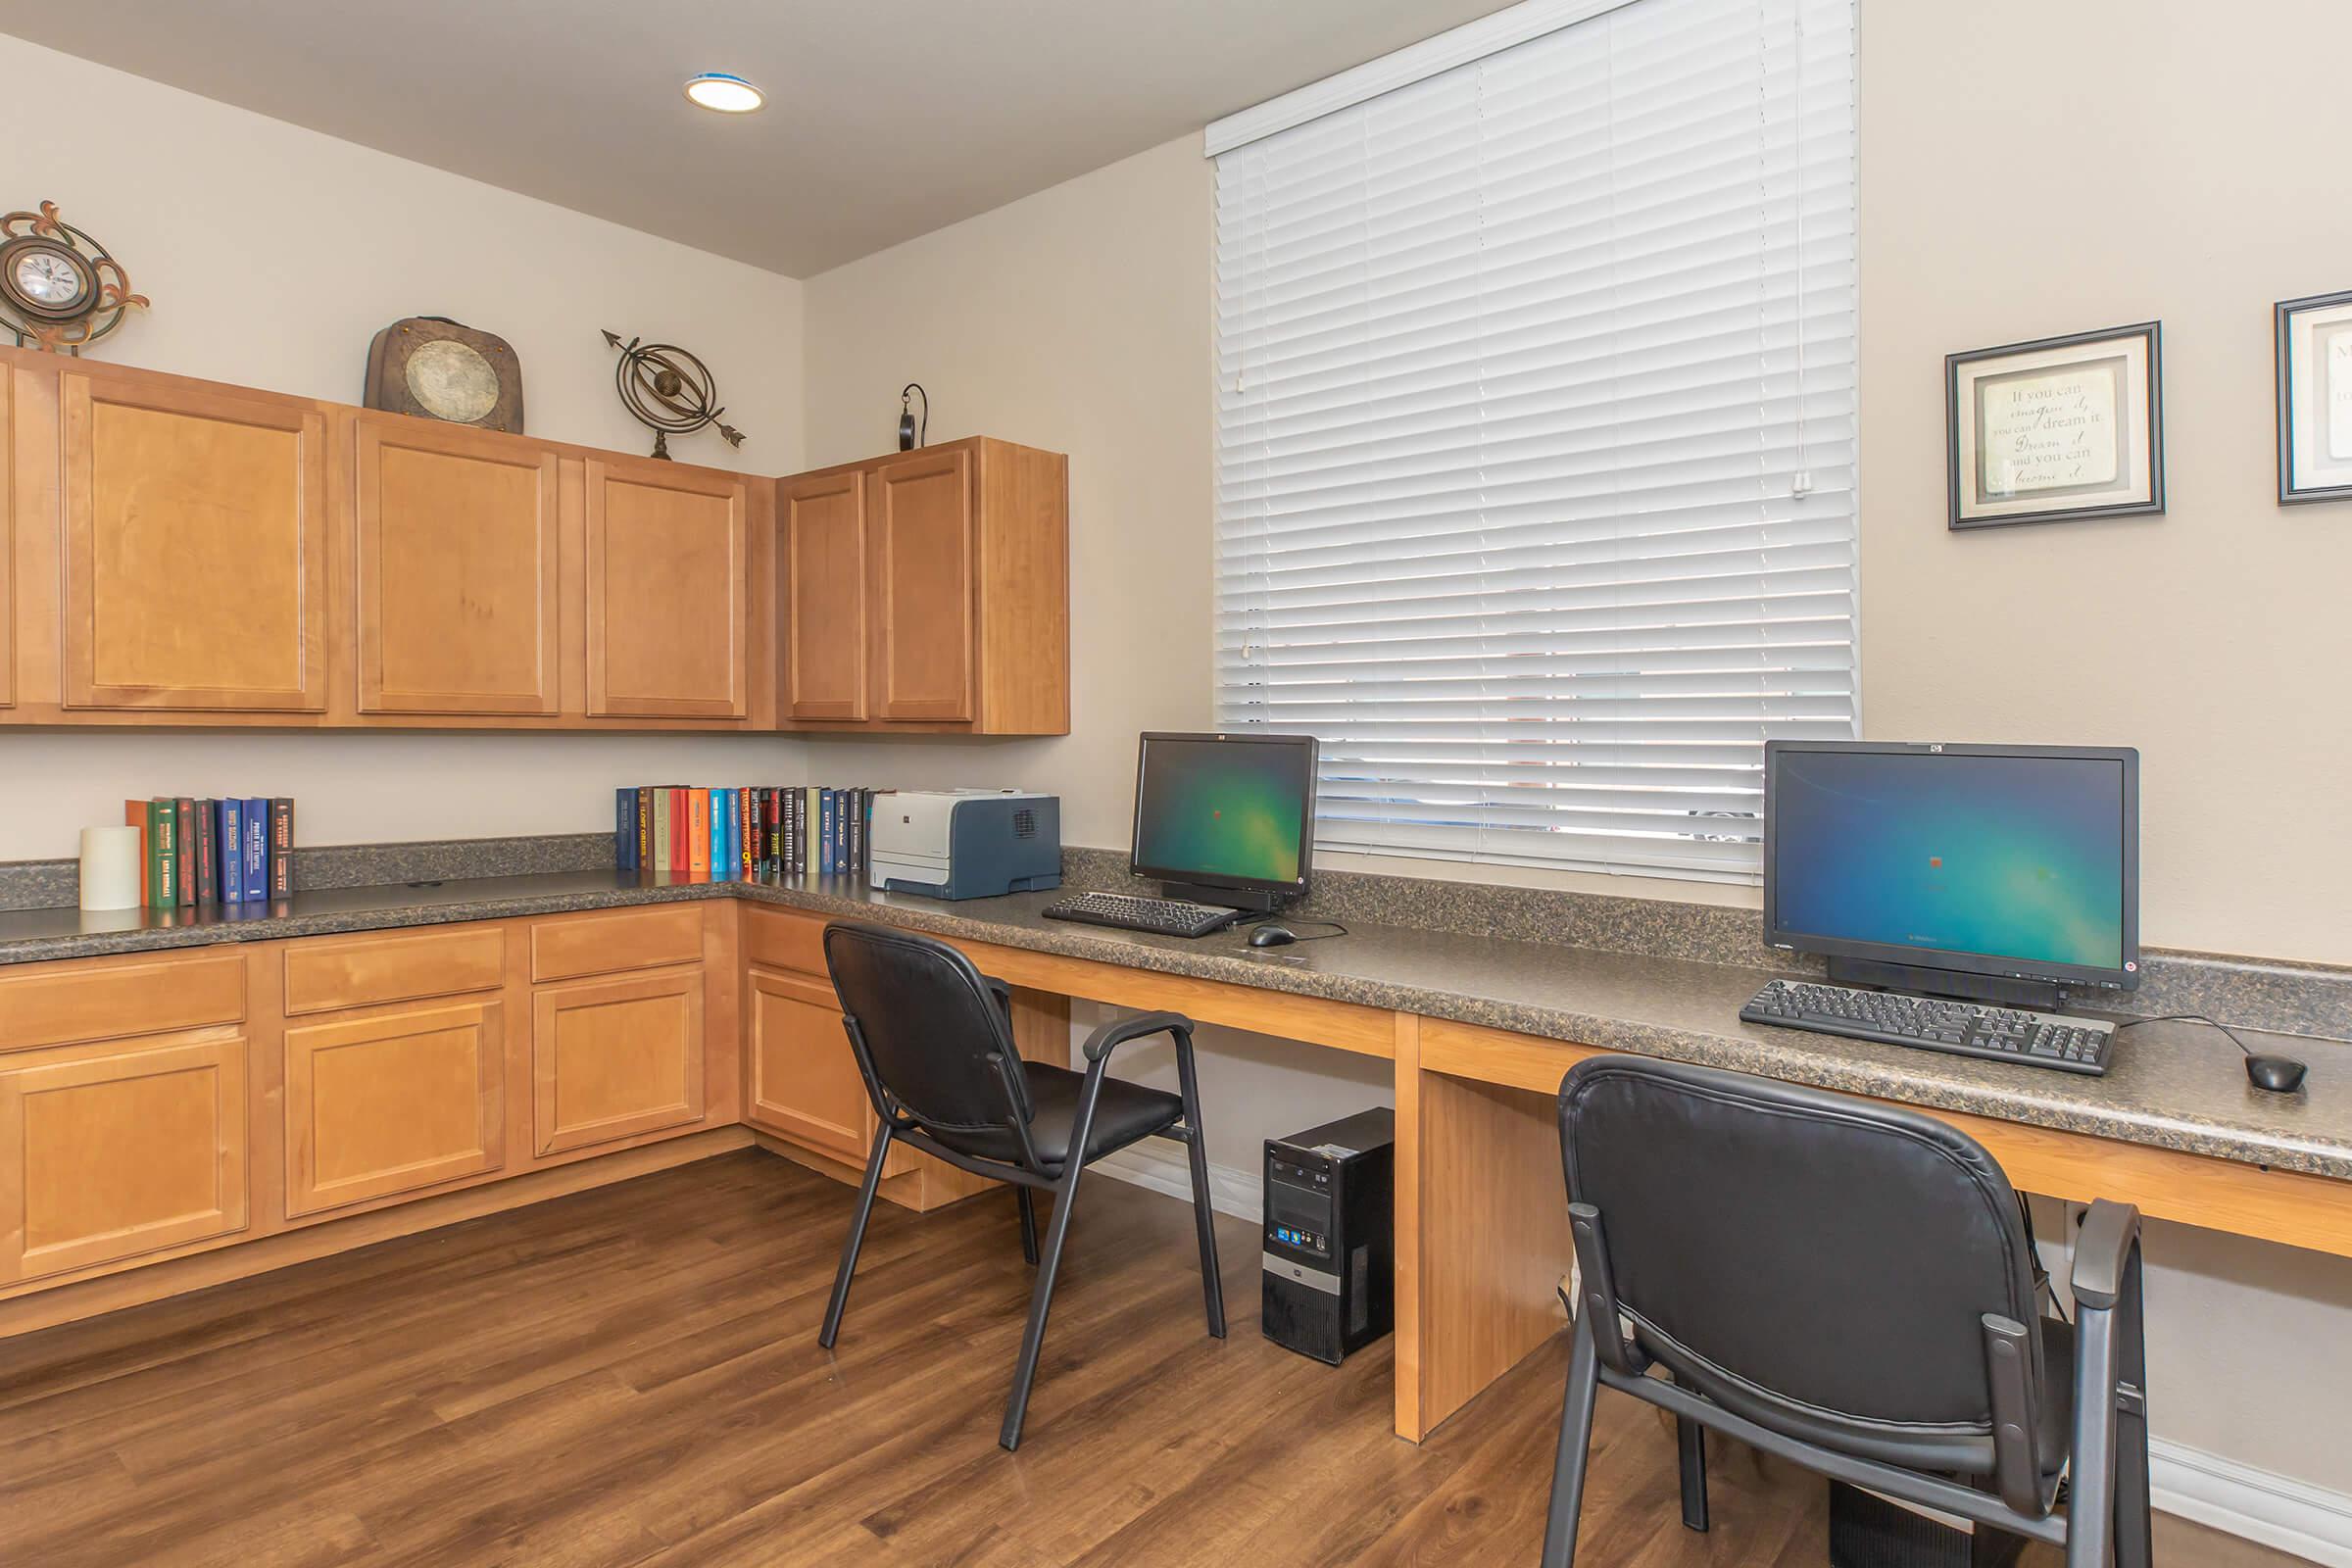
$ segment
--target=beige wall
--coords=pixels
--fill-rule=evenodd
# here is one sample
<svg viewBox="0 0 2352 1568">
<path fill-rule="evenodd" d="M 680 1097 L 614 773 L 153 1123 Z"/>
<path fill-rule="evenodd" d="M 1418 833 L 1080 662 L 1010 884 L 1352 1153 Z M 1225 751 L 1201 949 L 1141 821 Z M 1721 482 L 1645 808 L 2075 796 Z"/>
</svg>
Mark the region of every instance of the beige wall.
<svg viewBox="0 0 2352 1568">
<path fill-rule="evenodd" d="M 1205 380 L 1209 359 L 1209 169 L 1189 137 L 807 281 L 808 453 L 811 466 L 862 458 L 892 445 L 903 384 L 919 380 L 930 392 L 932 441 L 983 433 L 1070 454 L 1073 725 L 1068 738 L 984 743 L 811 743 L 811 781 L 908 786 L 1033 786 L 1061 794 L 1065 843 L 1125 846 L 1138 730 L 1203 727 L 1211 720 L 1212 656 L 1207 541 L 1213 514 L 1213 426 Z"/>
<path fill-rule="evenodd" d="M 1862 664 L 1865 724 L 1871 736 L 2132 744 L 2143 751 L 2143 932 L 2153 945 L 2352 961 L 2352 837 L 2339 829 L 2352 751 L 2343 677 L 2352 664 L 2352 505 L 2280 508 L 2275 501 L 2272 303 L 2286 297 L 2352 288 L 2352 206 L 2341 198 L 2340 159 L 2348 116 L 2337 68 L 2352 44 L 2352 9 L 2335 0 L 2283 0 L 2225 14 L 2184 0 L 1983 0 L 1965 7 L 1865 0 L 1862 41 Z M 1943 354 L 2151 318 L 2164 320 L 2167 515 L 1953 534 L 1944 528 Z"/>
<path fill-rule="evenodd" d="M 153 305 L 90 357 L 348 403 L 359 401 L 368 346 L 376 329 L 405 315 L 445 315 L 507 337 L 523 365 L 528 429 L 553 438 L 642 451 L 647 434 L 617 407 L 602 328 L 678 341 L 708 357 L 747 442 L 737 462 L 763 474 L 801 467 L 800 284 L 770 273 L 0 36 L 0 79 L 7 82 L 6 202 L 53 201 L 117 253 Z M 119 819 L 122 799 L 159 794 L 290 793 L 301 801 L 300 838 L 312 844 L 538 831 L 583 831 L 611 825 L 612 787 L 657 778 L 790 781 L 800 775 L 799 745 L 770 738 L 231 735 L 18 732 L 0 738 L 0 860 L 74 855 L 79 826 Z M 727 466 L 724 443 L 708 434 L 681 444 L 680 454 Z"/>
<path fill-rule="evenodd" d="M 2352 8 L 2307 2 L 2266 10 L 2264 26 L 2221 27 L 2180 0 L 1992 0 L 1968 8 L 1863 0 L 1863 645 L 1866 730 L 1874 736 L 2137 744 L 2145 754 L 2144 927 L 2150 944 L 2352 961 L 2352 840 L 2331 830 L 2352 754 L 2339 679 L 2352 661 L 2352 506 L 2281 510 L 2272 500 L 2269 304 L 2292 294 L 2352 287 L 2352 208 L 2329 195 L 2343 118 L 2328 64 L 2352 48 Z M 809 459 L 851 459 L 887 440 L 901 382 L 921 378 L 938 399 L 933 437 L 985 431 L 1072 453 L 1077 703 L 1070 739 L 969 747 L 811 746 L 811 775 L 885 783 L 1028 784 L 1061 793 L 1069 842 L 1125 845 L 1136 729 L 1209 719 L 1212 513 L 1208 167 L 1192 136 L 808 282 Z M 2160 1436 L 2262 1469 L 2351 1493 L 2352 1262 L 2158 1225 L 2150 1238 L 2155 1427 Z M 1944 352 L 2151 318 L 2165 319 L 2172 511 L 2164 517 L 1951 536 L 1944 528 L 1940 365 Z M 1322 1054 L 1212 1031 L 1202 1083 L 1218 1164 L 1253 1168 L 1254 1139 L 1385 1099 L 1380 1085 Z M 1752 901 L 1751 891 L 1593 878 L 1613 891 Z M 1487 868 L 1419 864 L 1397 868 L 1493 879 Z M 1122 1070 L 1164 1075 L 1165 1062 L 1140 1056 Z"/>
</svg>

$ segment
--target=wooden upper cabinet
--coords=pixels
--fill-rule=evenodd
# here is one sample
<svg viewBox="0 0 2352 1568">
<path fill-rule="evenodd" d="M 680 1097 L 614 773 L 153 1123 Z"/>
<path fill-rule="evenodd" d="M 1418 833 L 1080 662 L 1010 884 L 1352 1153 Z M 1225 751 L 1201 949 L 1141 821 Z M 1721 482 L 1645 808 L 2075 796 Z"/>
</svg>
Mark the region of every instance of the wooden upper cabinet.
<svg viewBox="0 0 2352 1568">
<path fill-rule="evenodd" d="M 13 368 L 0 362 L 0 710 L 15 705 L 15 641 L 14 587 L 16 470 L 14 460 L 16 436 L 12 395 Z"/>
<path fill-rule="evenodd" d="M 592 458 L 585 463 L 587 714 L 594 717 L 742 718 L 748 715 L 749 535 L 747 483 L 740 478 L 653 461 Z"/>
<path fill-rule="evenodd" d="M 1064 734 L 1069 726 L 1067 459 L 1057 454 L 981 437 L 809 473 L 777 482 L 782 627 L 778 722 L 785 728 L 916 729 L 972 734 Z"/>
<path fill-rule="evenodd" d="M 864 473 L 852 469 L 827 471 L 781 483 L 777 496 L 782 544 L 784 622 L 784 713 L 788 718 L 862 720 L 868 716 L 866 602 L 868 547 Z"/>
<path fill-rule="evenodd" d="M 876 536 L 873 651 L 876 717 L 891 721 L 967 721 L 973 718 L 974 524 L 970 450 L 948 448 L 877 464 L 872 475 Z"/>
<path fill-rule="evenodd" d="M 362 413 L 355 424 L 359 710 L 365 713 L 403 713 L 553 715 L 559 711 L 559 457 L 555 451 L 516 437 L 396 416 Z"/>
<path fill-rule="evenodd" d="M 61 374 L 64 600 L 63 695 L 66 708 L 316 712 L 325 709 L 325 416 L 313 405 L 262 395 L 231 394 L 162 378 L 135 380 L 69 371 Z"/>
</svg>

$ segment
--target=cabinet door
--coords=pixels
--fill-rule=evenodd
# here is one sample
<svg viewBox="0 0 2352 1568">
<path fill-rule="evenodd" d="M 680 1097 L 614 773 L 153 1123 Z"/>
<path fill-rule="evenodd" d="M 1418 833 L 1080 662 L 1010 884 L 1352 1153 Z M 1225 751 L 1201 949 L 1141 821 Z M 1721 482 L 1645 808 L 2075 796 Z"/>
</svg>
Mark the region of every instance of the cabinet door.
<svg viewBox="0 0 2352 1568">
<path fill-rule="evenodd" d="M 61 377 L 65 535 L 64 702 L 67 707 L 188 710 L 319 711 L 324 708 L 325 509 L 323 416 L 307 405 L 162 384 L 122 384 L 69 371 Z"/>
<path fill-rule="evenodd" d="M 558 712 L 559 459 L 555 453 L 513 437 L 406 417 L 361 415 L 356 424 L 356 479 L 359 707 L 362 712 L 551 715 Z"/>
<path fill-rule="evenodd" d="M 15 701 L 14 672 L 15 622 L 14 612 L 15 501 L 16 497 L 15 455 L 16 434 L 13 416 L 12 392 L 15 373 L 11 367 L 0 363 L 0 709 L 12 707 Z"/>
<path fill-rule="evenodd" d="M 700 967 L 644 978 L 542 987 L 534 997 L 534 1142 L 541 1155 L 701 1121 L 705 1113 L 703 978 Z"/>
<path fill-rule="evenodd" d="M 876 1119 L 845 1032 L 839 1000 L 829 983 L 754 969 L 749 976 L 749 1049 L 752 1055 L 747 1121 L 848 1162 L 861 1164 L 870 1152 Z"/>
<path fill-rule="evenodd" d="M 876 715 L 887 721 L 969 721 L 974 715 L 973 677 L 974 633 L 973 526 L 969 451 L 955 449 L 885 462 L 872 469 L 871 488 L 876 534 L 874 611 Z"/>
<path fill-rule="evenodd" d="M 207 1031 L 45 1051 L 0 1067 L 0 1283 L 11 1283 L 102 1264 L 239 1231 L 247 1225 L 246 1040 L 240 1034 Z"/>
<path fill-rule="evenodd" d="M 852 469 L 785 483 L 779 491 L 784 556 L 786 619 L 784 679 L 785 716 L 798 719 L 864 720 L 867 716 L 867 546 L 863 473 Z"/>
<path fill-rule="evenodd" d="M 585 464 L 588 715 L 594 716 L 743 718 L 747 713 L 748 492 L 744 481 L 647 462 L 591 459 Z"/>
<path fill-rule="evenodd" d="M 295 1217 L 500 1169 L 504 1165 L 503 1066 L 498 1002 L 425 1007 L 288 1029 L 285 1035 L 286 1210 Z"/>
</svg>

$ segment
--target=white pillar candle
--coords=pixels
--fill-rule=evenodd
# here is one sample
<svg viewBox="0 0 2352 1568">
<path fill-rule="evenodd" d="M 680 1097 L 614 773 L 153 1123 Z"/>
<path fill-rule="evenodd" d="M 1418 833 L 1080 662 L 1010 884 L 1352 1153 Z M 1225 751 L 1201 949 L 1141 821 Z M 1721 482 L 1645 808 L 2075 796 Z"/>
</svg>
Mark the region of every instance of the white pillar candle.
<svg viewBox="0 0 2352 1568">
<path fill-rule="evenodd" d="M 81 830 L 79 882 L 80 907 L 85 910 L 111 910 L 134 908 L 140 906 L 142 830 L 128 826 L 87 827 Z"/>
</svg>

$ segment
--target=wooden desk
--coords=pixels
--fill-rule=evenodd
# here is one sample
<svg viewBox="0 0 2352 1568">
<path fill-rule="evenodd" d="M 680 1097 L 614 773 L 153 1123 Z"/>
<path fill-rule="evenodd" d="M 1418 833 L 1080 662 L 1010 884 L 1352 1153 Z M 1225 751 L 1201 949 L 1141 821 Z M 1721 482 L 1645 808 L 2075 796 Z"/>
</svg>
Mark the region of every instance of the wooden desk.
<svg viewBox="0 0 2352 1568">
<path fill-rule="evenodd" d="M 1421 1015 L 967 940 L 956 942 L 983 969 L 1018 987 L 1135 1008 L 1171 1008 L 1204 1021 L 1395 1060 L 1397 1122 L 1396 1431 L 1417 1442 L 1557 1330 L 1565 1320 L 1553 1290 L 1572 1258 L 1556 1133 L 1556 1092 L 1562 1074 L 1595 1048 Z M 2082 1201 L 2101 1197 L 2133 1202 L 2148 1216 L 2352 1257 L 2352 1183 L 1996 1118 L 1926 1109 L 1970 1135 L 1995 1155 L 2018 1190 Z"/>
</svg>

